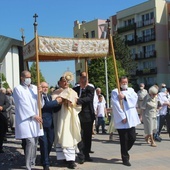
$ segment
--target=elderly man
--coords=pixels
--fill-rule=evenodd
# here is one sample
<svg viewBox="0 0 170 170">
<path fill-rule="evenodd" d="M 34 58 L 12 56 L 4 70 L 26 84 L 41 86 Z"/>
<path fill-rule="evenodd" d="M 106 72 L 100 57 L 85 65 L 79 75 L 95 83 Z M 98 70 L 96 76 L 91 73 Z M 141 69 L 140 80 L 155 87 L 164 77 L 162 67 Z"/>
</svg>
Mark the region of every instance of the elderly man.
<svg viewBox="0 0 170 170">
<path fill-rule="evenodd" d="M 60 104 L 62 101 L 61 97 L 57 97 L 56 99 L 52 101 L 52 99 L 50 95 L 48 95 L 48 83 L 44 82 L 41 82 L 42 94 L 42 113 L 43 125 L 44 135 L 39 137 L 40 149 L 41 157 L 41 161 L 44 170 L 49 170 L 50 163 L 49 156 L 54 140 L 54 134 L 53 117 L 53 109 L 57 108 L 60 109 Z"/>
</svg>

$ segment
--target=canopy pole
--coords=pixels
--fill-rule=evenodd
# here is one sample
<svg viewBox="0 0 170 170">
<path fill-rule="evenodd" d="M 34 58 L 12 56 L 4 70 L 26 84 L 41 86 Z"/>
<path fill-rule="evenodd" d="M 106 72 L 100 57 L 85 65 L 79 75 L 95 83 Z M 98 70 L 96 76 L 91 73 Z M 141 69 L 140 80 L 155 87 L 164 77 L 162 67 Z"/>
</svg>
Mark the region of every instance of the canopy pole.
<svg viewBox="0 0 170 170">
<path fill-rule="evenodd" d="M 35 15 L 33 16 L 35 19 L 35 21 L 33 25 L 34 25 L 34 29 L 35 43 L 35 50 L 36 64 L 37 81 L 37 89 L 38 99 L 38 103 L 39 115 L 42 119 L 41 103 L 41 97 L 39 89 L 40 85 L 40 81 L 39 66 L 39 58 L 38 47 L 39 43 L 38 45 L 39 42 L 38 41 L 37 26 L 38 25 L 36 19 L 38 16 L 35 12 Z M 40 129 L 42 129 L 42 122 L 40 125 Z"/>
<path fill-rule="evenodd" d="M 85 70 L 87 77 L 87 81 L 88 79 L 88 59 L 85 59 Z"/>
<path fill-rule="evenodd" d="M 110 21 L 108 18 L 106 22 L 108 23 L 108 33 L 107 33 L 110 44 L 109 44 L 111 48 L 112 55 L 113 59 L 114 71 L 115 71 L 116 83 L 118 90 L 119 94 L 120 92 L 120 85 L 118 75 L 117 67 L 115 53 L 114 49 L 112 35 L 111 37 L 110 30 Z"/>
<path fill-rule="evenodd" d="M 108 23 L 108 33 L 109 43 L 111 44 L 109 44 L 111 48 L 112 55 L 113 59 L 114 71 L 115 71 L 116 83 L 118 91 L 118 94 L 120 94 L 120 85 L 119 80 L 117 67 L 115 53 L 114 49 L 112 35 L 111 37 L 110 30 L 110 21 L 108 18 L 106 22 Z M 123 110 L 123 104 L 122 100 L 119 100 L 120 105 Z"/>
</svg>

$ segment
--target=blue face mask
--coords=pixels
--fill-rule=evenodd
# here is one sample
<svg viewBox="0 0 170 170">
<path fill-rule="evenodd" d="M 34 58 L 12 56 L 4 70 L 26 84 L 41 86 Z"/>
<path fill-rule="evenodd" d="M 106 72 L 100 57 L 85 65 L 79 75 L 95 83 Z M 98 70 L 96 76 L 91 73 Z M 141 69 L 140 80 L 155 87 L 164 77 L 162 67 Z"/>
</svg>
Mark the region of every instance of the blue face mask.
<svg viewBox="0 0 170 170">
<path fill-rule="evenodd" d="M 161 88 L 160 92 L 161 91 L 162 92 L 166 92 L 168 90 L 165 88 Z"/>
</svg>

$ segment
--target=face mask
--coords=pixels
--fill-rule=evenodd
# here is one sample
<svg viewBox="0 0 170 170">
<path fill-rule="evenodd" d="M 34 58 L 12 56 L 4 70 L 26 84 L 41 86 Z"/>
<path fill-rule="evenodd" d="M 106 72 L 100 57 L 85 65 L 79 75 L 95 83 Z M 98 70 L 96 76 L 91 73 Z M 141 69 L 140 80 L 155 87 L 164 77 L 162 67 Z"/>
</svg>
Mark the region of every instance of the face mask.
<svg viewBox="0 0 170 170">
<path fill-rule="evenodd" d="M 124 91 L 125 90 L 129 87 L 127 86 L 129 85 L 125 84 L 126 85 L 122 84 L 121 87 Z"/>
<path fill-rule="evenodd" d="M 145 89 L 143 88 L 145 87 L 140 87 L 141 90 Z"/>
<path fill-rule="evenodd" d="M 166 92 L 167 89 L 165 88 L 161 88 L 160 92 L 161 91 L 162 92 Z"/>
<path fill-rule="evenodd" d="M 25 78 L 24 84 L 28 86 L 31 84 L 31 78 Z"/>
</svg>

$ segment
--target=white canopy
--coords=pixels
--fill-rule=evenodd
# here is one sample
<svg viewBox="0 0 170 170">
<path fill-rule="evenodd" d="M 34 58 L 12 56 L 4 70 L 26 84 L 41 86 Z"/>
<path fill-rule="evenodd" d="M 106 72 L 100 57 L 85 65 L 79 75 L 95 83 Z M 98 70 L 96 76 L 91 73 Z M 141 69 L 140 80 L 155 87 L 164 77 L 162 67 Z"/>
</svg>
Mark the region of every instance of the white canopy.
<svg viewBox="0 0 170 170">
<path fill-rule="evenodd" d="M 107 56 L 107 55 L 109 51 L 109 43 L 108 39 L 85 39 L 65 38 L 60 38 L 50 37 L 38 36 L 38 50 L 39 60 L 41 61 L 45 61 L 66 60 L 77 59 L 79 58 L 81 59 L 86 58 L 96 58 L 103 57 Z M 35 46 L 35 37 L 33 40 L 24 46 L 23 50 L 24 60 L 27 61 L 31 61 L 35 60 L 35 53 L 36 55 Z"/>
</svg>

